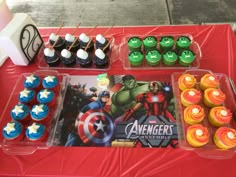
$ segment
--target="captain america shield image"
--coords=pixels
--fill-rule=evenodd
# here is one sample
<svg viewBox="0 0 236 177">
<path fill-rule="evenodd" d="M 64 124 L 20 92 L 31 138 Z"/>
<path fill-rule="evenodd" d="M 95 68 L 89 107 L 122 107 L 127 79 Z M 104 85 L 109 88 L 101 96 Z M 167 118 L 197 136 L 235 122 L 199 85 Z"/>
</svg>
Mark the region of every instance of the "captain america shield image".
<svg viewBox="0 0 236 177">
<path fill-rule="evenodd" d="M 114 125 L 111 118 L 109 114 L 101 110 L 99 111 L 100 110 L 93 111 L 95 110 L 90 110 L 85 113 L 82 116 L 79 121 L 78 129 L 78 133 L 83 143 L 88 144 L 104 145 L 105 146 L 110 143 L 111 140 L 114 132 Z"/>
</svg>

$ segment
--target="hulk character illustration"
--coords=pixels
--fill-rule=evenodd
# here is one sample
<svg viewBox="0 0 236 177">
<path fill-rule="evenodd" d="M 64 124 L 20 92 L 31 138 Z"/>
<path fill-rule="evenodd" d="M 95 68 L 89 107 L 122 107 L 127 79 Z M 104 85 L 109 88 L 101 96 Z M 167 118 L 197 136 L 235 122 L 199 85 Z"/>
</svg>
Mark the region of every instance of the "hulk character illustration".
<svg viewBox="0 0 236 177">
<path fill-rule="evenodd" d="M 131 108 L 135 105 L 137 95 L 144 93 L 149 91 L 148 84 L 147 82 L 137 82 L 134 77 L 135 76 L 130 75 L 126 75 L 122 77 L 123 86 L 115 93 L 112 96 L 111 100 L 112 102 L 110 108 L 110 114 L 112 115 L 113 119 L 115 119 L 121 116 L 125 113 L 125 111 Z M 147 111 L 143 108 L 141 108 L 132 114 L 133 117 L 137 118 L 145 114 L 146 112 Z"/>
<path fill-rule="evenodd" d="M 64 146 L 81 146 L 87 144 L 93 143 L 97 145 L 106 145 L 106 143 L 109 143 L 109 137 L 110 139 L 113 133 L 113 124 L 111 119 L 110 119 L 108 114 L 104 112 L 103 108 L 105 107 L 110 98 L 110 93 L 107 91 L 103 91 L 99 93 L 98 98 L 97 100 L 90 103 L 84 106 L 83 106 L 75 120 L 74 129 L 68 136 L 67 141 Z"/>
</svg>

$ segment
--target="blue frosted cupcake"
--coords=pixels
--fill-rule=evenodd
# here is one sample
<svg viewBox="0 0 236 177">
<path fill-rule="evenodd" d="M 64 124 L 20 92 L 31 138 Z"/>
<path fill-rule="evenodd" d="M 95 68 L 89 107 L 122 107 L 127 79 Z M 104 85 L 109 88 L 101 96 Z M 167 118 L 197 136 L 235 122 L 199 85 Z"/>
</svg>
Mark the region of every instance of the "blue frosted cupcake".
<svg viewBox="0 0 236 177">
<path fill-rule="evenodd" d="M 27 76 L 24 82 L 24 86 L 29 89 L 39 90 L 41 85 L 40 77 L 36 75 L 32 74 L 29 76 Z"/>
<path fill-rule="evenodd" d="M 36 94 L 34 90 L 25 88 L 25 89 L 20 92 L 18 96 L 18 100 L 22 103 L 29 104 L 31 105 L 35 103 L 36 101 Z"/>
<path fill-rule="evenodd" d="M 43 125 L 39 123 L 35 123 L 35 121 L 32 125 L 28 126 L 25 133 L 28 140 L 36 142 L 40 142 L 45 140 L 47 136 L 47 134 L 46 127 Z"/>
<path fill-rule="evenodd" d="M 22 123 L 27 123 L 30 119 L 30 112 L 28 106 L 24 104 L 17 104 L 17 106 L 16 104 L 12 110 L 11 110 L 10 114 L 13 120 L 14 119 L 16 121 L 18 121 Z"/>
<path fill-rule="evenodd" d="M 49 107 L 45 104 L 37 104 L 39 105 L 34 105 L 31 110 L 30 113 L 31 117 L 33 121 L 43 123 L 47 123 L 49 119 Z"/>
<path fill-rule="evenodd" d="M 55 102 L 55 95 L 53 91 L 48 89 L 43 89 L 39 91 L 37 95 L 37 99 L 39 103 L 48 104 L 48 106 L 52 106 Z"/>
<path fill-rule="evenodd" d="M 21 140 L 21 138 L 22 140 L 24 136 L 23 127 L 24 126 L 20 125 L 22 124 L 16 121 L 11 121 L 13 122 L 8 122 L 7 125 L 4 126 L 2 132 L 4 138 L 8 140 L 17 141 Z"/>
<path fill-rule="evenodd" d="M 55 76 L 50 75 L 46 76 L 44 79 L 43 77 L 42 84 L 45 89 L 52 89 L 50 90 L 56 91 L 58 90 L 59 82 L 58 78 Z"/>
</svg>

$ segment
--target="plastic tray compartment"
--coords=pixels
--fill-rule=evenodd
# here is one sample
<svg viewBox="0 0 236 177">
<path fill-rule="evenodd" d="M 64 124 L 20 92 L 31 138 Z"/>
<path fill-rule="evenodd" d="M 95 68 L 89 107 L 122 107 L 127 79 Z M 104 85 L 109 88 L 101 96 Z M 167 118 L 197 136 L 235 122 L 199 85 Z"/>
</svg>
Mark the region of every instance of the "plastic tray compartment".
<svg viewBox="0 0 236 177">
<path fill-rule="evenodd" d="M 47 149 L 48 147 L 53 145 L 53 142 L 55 134 L 55 130 L 60 111 L 61 110 L 63 105 L 62 104 L 69 81 L 69 75 L 65 74 L 58 73 L 57 71 L 37 71 L 33 73 L 25 73 L 19 76 L 14 88 L 8 101 L 2 115 L 0 125 L 1 131 L 6 124 L 12 120 L 11 116 L 10 115 L 11 110 L 18 102 L 19 104 L 18 97 L 18 93 L 24 89 L 24 87 L 23 83 L 26 77 L 32 74 L 34 74 L 38 75 L 41 79 L 46 76 L 49 75 L 54 75 L 58 77 L 60 86 L 59 90 L 56 94 L 56 103 L 52 106 L 49 107 L 52 116 L 51 117 L 49 121 L 46 125 L 46 130 L 48 131 L 48 135 L 46 141 L 39 142 L 35 142 L 27 140 L 25 136 L 21 141 L 12 141 L 6 140 L 3 136 L 1 132 L 0 137 L 0 145 L 4 152 L 10 154 L 23 155 L 27 154 L 31 154 L 37 150 L 38 149 Z"/>
<path fill-rule="evenodd" d="M 207 158 L 218 159 L 223 159 L 230 158 L 234 155 L 235 151 L 235 148 L 230 149 L 228 150 L 224 150 L 220 149 L 214 144 L 213 140 L 213 136 L 217 128 L 212 126 L 208 121 L 208 116 L 209 108 L 207 108 L 202 102 L 201 105 L 205 110 L 206 115 L 202 123 L 202 125 L 208 128 L 210 136 L 208 144 L 204 146 L 199 148 L 195 148 L 188 144 L 186 140 L 186 131 L 189 125 L 184 122 L 183 116 L 184 106 L 181 104 L 180 99 L 181 90 L 178 87 L 178 78 L 183 74 L 187 74 L 185 73 L 191 74 L 195 76 L 197 80 L 197 89 L 200 90 L 199 85 L 200 79 L 204 74 L 213 72 L 206 70 L 200 70 L 195 69 L 197 70 L 188 70 L 184 72 L 177 72 L 172 74 L 172 80 L 173 90 L 175 98 L 175 104 L 176 114 L 178 133 L 179 144 L 182 149 L 195 151 L 199 156 Z M 236 112 L 236 105 L 234 100 L 234 96 L 232 91 L 228 77 L 224 74 L 220 73 L 214 73 L 214 74 L 219 80 L 220 84 L 219 88 L 225 93 L 226 97 L 224 104 L 225 107 L 231 110 L 232 114 Z M 236 123 L 233 117 L 231 121 L 227 126 L 228 127 L 236 129 Z"/>
<path fill-rule="evenodd" d="M 73 66 L 68 67 L 63 65 L 62 61 L 58 66 L 49 66 L 45 61 L 44 56 L 44 52 L 45 47 L 49 47 L 50 46 L 48 41 L 46 42 L 39 52 L 37 59 L 39 60 L 38 67 L 42 69 L 60 69 L 79 70 L 109 70 L 112 63 L 116 60 L 117 56 L 117 52 L 118 54 L 115 44 L 115 40 L 113 37 L 109 37 L 109 36 L 105 38 L 109 41 L 111 40 L 109 47 L 109 51 L 105 54 L 108 56 L 109 60 L 109 61 L 108 65 L 102 68 L 98 68 L 93 62 L 91 66 L 87 67 L 81 67 L 76 59 L 76 64 Z M 89 52 L 92 58 L 94 57 L 96 48 L 95 47 L 95 40 L 96 36 L 89 36 L 93 39 L 94 45 L 94 50 L 90 52 Z M 57 53 L 60 57 L 61 55 L 59 51 L 58 50 Z M 73 52 L 73 54 L 76 58 L 76 52 Z M 64 36 L 60 36 L 63 37 L 64 39 Z"/>
<path fill-rule="evenodd" d="M 193 39 L 192 35 L 188 34 L 155 34 L 149 33 L 151 34 L 143 35 L 128 35 L 123 37 L 122 42 L 119 47 L 119 52 L 120 58 L 123 64 L 124 69 L 130 70 L 133 69 L 139 70 L 146 69 L 185 69 L 199 68 L 200 64 L 200 60 L 202 56 L 201 50 L 198 43 Z M 145 56 L 146 53 L 143 48 L 143 44 L 141 50 L 143 52 L 144 58 L 142 64 L 139 66 L 131 66 L 129 61 L 128 58 L 130 52 L 128 48 L 128 41 L 130 37 L 133 37 L 136 36 L 142 39 L 142 41 L 145 37 L 149 36 L 153 36 L 157 38 L 157 49 L 162 55 L 163 53 L 160 49 L 160 41 L 161 37 L 166 36 L 171 36 L 174 38 L 175 42 L 175 43 L 172 50 L 176 52 L 178 55 L 178 51 L 176 49 L 176 41 L 178 37 L 182 36 L 186 36 L 191 40 L 191 44 L 189 48 L 189 49 L 195 53 L 196 57 L 192 64 L 189 66 L 183 66 L 178 63 L 178 60 L 175 65 L 169 66 L 164 64 L 161 58 L 161 62 L 158 65 L 154 66 L 149 66 L 147 62 Z"/>
</svg>

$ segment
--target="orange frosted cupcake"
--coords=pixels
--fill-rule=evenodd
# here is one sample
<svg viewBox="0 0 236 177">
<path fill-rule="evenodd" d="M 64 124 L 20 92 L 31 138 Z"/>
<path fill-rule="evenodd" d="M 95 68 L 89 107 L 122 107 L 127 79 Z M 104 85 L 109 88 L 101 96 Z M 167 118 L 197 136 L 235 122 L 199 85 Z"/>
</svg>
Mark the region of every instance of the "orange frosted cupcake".
<svg viewBox="0 0 236 177">
<path fill-rule="evenodd" d="M 206 74 L 202 77 L 201 78 L 200 83 L 200 87 L 203 91 L 204 90 L 208 88 L 218 88 L 219 86 L 219 81 L 217 77 L 215 75 L 211 74 Z"/>
<path fill-rule="evenodd" d="M 201 147 L 205 145 L 209 142 L 209 134 L 208 129 L 200 124 L 197 124 L 193 125 L 187 128 L 187 141 L 191 146 L 196 147 Z"/>
<path fill-rule="evenodd" d="M 188 89 L 184 90 L 181 94 L 181 103 L 186 107 L 194 104 L 198 104 L 200 102 L 201 98 L 201 92 L 196 89 Z"/>
<path fill-rule="evenodd" d="M 194 88 L 196 84 L 196 79 L 193 75 L 189 74 L 184 74 L 180 76 L 178 80 L 178 83 L 179 89 L 183 91 L 183 90 L 187 89 Z"/>
<path fill-rule="evenodd" d="M 208 116 L 209 122 L 213 125 L 217 127 L 223 126 L 227 124 L 231 121 L 232 117 L 232 115 L 231 111 L 223 106 L 218 106 L 216 107 L 215 107 L 211 109 L 209 114 Z"/>
<path fill-rule="evenodd" d="M 186 123 L 191 125 L 201 123 L 205 116 L 205 112 L 203 108 L 201 106 L 197 105 L 191 105 L 184 109 L 184 119 Z"/>
<path fill-rule="evenodd" d="M 220 127 L 220 129 L 219 127 L 215 133 L 214 137 L 214 141 L 217 147 L 221 148 L 222 149 L 227 149 L 234 148 L 236 145 L 236 133 L 235 129 L 230 128 L 226 127 Z"/>
<path fill-rule="evenodd" d="M 219 89 L 211 88 L 209 88 L 205 90 L 204 93 L 204 98 L 203 100 L 205 105 L 209 107 L 213 107 L 222 105 L 224 102 L 226 97 L 224 93 Z"/>
</svg>

